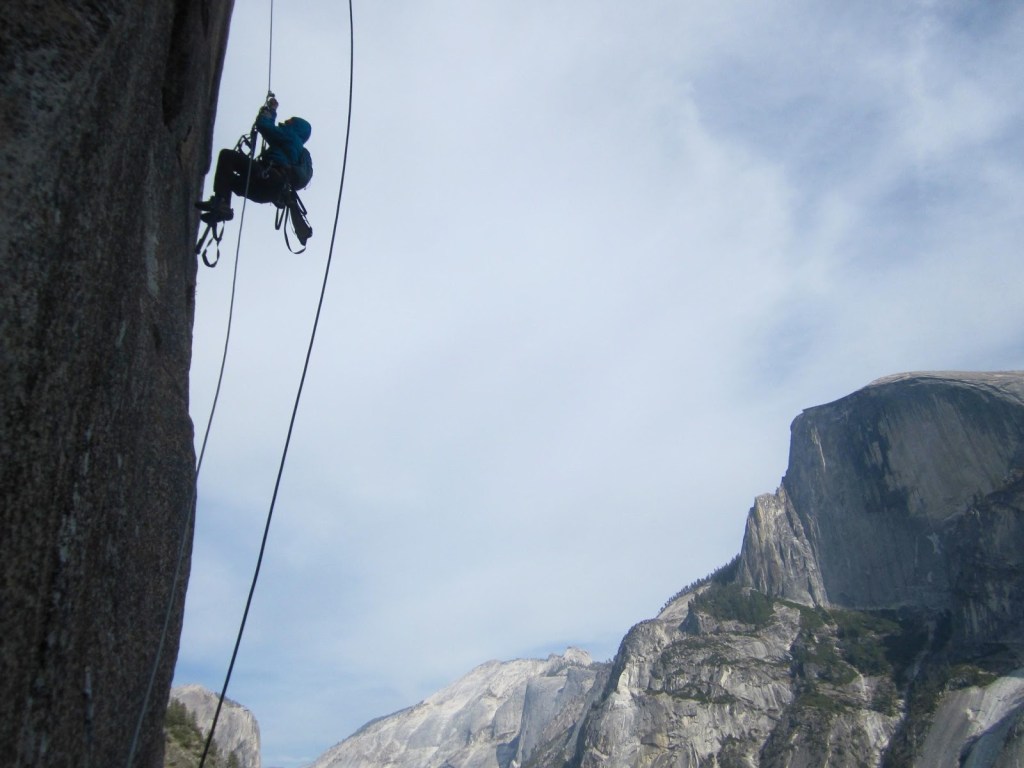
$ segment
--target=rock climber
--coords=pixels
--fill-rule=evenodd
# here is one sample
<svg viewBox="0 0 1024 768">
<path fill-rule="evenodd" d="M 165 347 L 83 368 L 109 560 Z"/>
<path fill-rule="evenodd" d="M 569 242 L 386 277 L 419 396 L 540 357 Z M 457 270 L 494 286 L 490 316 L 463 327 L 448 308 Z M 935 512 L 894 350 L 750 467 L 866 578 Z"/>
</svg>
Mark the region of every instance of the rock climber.
<svg viewBox="0 0 1024 768">
<path fill-rule="evenodd" d="M 272 94 L 260 110 L 254 126 L 266 142 L 266 147 L 255 161 L 239 148 L 220 150 L 214 180 L 214 194 L 209 200 L 197 202 L 194 206 L 204 212 L 200 217 L 203 222 L 212 224 L 233 219 L 230 197 L 233 193 L 259 203 L 278 202 L 287 184 L 296 190 L 304 188 L 312 174 L 312 166 L 308 151 L 303 147 L 311 134 L 310 123 L 299 117 L 292 117 L 280 124 L 275 124 L 278 102 Z"/>
</svg>

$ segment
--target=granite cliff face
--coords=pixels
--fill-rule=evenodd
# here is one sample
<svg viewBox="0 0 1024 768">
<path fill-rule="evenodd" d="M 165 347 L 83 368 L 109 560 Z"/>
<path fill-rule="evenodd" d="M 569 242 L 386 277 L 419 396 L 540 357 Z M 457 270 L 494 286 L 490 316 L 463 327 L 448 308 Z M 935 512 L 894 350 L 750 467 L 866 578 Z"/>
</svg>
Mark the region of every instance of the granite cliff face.
<svg viewBox="0 0 1024 768">
<path fill-rule="evenodd" d="M 320 757 L 311 768 L 366 768 L 373 765 L 394 768 L 423 768 L 427 766 L 458 766 L 462 768 L 519 768 L 533 756 L 560 750 L 575 733 L 575 727 L 589 703 L 596 681 L 607 675 L 606 665 L 594 664 L 587 653 L 571 648 L 562 656 L 551 656 L 546 660 L 519 660 L 508 662 L 488 662 L 416 706 L 370 723 Z"/>
<path fill-rule="evenodd" d="M 261 768 L 259 726 L 252 712 L 231 699 L 225 699 L 218 721 L 213 741 L 223 761 L 233 756 L 238 768 Z M 179 702 L 194 716 L 200 731 L 204 736 L 208 735 L 219 698 L 217 694 L 199 685 L 190 684 L 171 688 L 171 700 Z"/>
<path fill-rule="evenodd" d="M 135 765 L 158 766 L 162 741 L 160 728 L 174 664 L 186 578 L 170 593 L 183 520 L 189 519 L 194 471 L 188 389 L 195 267 L 191 250 L 197 223 L 191 207 L 208 164 L 217 90 L 232 4 L 190 0 L 94 0 L 83 2 L 32 1 L 6 4 L 0 32 L 0 99 L 6 106 L 0 140 L 0 351 L 0 703 L 0 746 L 6 766 L 125 765 L 170 600 L 175 606 Z"/>
<path fill-rule="evenodd" d="M 416 708 L 369 725 L 320 760 L 316 767 L 417 765 L 426 767 L 629 768 L 800 768 L 882 766 L 1002 768 L 1024 763 L 1024 373 L 939 373 L 890 376 L 836 402 L 807 410 L 793 422 L 789 468 L 777 493 L 759 497 L 749 515 L 741 553 L 733 562 L 674 597 L 657 617 L 631 628 L 609 669 L 594 675 L 590 693 L 579 689 L 559 713 L 557 696 L 544 707 L 546 726 L 528 737 L 511 723 L 496 729 L 493 714 L 522 700 L 493 685 L 484 667 Z M 439 705 L 456 697 L 462 702 L 490 702 L 477 727 L 455 727 L 473 707 Z M 508 738 L 533 745 L 509 757 Z M 480 733 L 495 734 L 480 750 Z"/>
<path fill-rule="evenodd" d="M 722 593 L 720 584 L 702 587 L 678 601 L 657 618 L 632 628 L 620 649 L 610 683 L 596 709 L 589 716 L 569 764 L 577 766 L 717 765 L 770 766 L 875 765 L 898 727 L 900 718 L 892 705 L 893 694 L 885 675 L 868 673 L 846 660 L 840 641 L 842 617 L 823 616 L 793 604 L 772 604 L 764 597 L 752 597 L 739 589 Z"/>
<path fill-rule="evenodd" d="M 740 557 L 705 583 L 675 598 L 657 618 L 633 628 L 622 643 L 607 687 L 585 721 L 568 765 L 588 768 L 599 766 L 1011 766 L 1024 762 L 1024 648 L 1021 644 L 1024 590 L 1024 373 L 914 374 L 886 378 L 835 403 L 808 410 L 794 421 L 789 468 L 778 493 L 758 498 L 750 514 Z"/>
<path fill-rule="evenodd" d="M 793 424 L 789 468 L 777 494 L 759 498 L 749 518 L 740 565 L 739 582 L 770 595 L 806 603 L 864 609 L 911 607 L 956 613 L 954 630 L 963 643 L 992 643 L 1018 637 L 1024 627 L 1024 592 L 1019 570 L 1024 527 L 1020 512 L 1020 482 L 1024 476 L 1024 375 L 1012 373 L 984 374 L 907 374 L 885 378 L 839 401 L 805 411 Z"/>
</svg>

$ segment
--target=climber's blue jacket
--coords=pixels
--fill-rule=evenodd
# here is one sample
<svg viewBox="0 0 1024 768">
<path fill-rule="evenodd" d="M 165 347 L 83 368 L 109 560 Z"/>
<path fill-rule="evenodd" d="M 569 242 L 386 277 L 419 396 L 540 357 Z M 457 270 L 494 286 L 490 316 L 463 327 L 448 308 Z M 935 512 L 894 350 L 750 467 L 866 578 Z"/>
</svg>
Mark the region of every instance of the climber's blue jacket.
<svg viewBox="0 0 1024 768">
<path fill-rule="evenodd" d="M 302 148 L 311 135 L 311 125 L 305 120 L 295 116 L 280 124 L 275 124 L 276 113 L 264 107 L 256 121 L 256 128 L 269 145 L 260 158 L 281 166 L 293 166 L 299 164 Z"/>
</svg>

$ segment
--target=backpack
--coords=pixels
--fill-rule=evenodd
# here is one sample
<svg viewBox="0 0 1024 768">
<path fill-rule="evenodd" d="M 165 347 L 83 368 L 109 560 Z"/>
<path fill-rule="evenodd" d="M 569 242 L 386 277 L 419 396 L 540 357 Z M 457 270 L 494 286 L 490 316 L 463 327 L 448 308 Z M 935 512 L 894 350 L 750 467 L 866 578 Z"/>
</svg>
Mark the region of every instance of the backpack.
<svg viewBox="0 0 1024 768">
<path fill-rule="evenodd" d="M 304 146 L 301 150 L 298 163 L 288 168 L 288 180 L 293 189 L 297 191 L 305 188 L 311 180 L 313 175 L 313 167 L 310 153 Z"/>
</svg>

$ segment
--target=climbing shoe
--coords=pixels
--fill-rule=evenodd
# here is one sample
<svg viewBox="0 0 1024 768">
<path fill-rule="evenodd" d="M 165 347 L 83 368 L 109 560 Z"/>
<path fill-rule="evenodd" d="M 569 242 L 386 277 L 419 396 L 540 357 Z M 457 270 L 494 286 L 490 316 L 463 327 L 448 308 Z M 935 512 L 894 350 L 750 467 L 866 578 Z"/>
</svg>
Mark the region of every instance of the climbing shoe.
<svg viewBox="0 0 1024 768">
<path fill-rule="evenodd" d="M 205 223 L 213 225 L 222 222 L 233 220 L 233 210 L 230 208 L 224 208 L 222 209 L 213 210 L 200 214 L 200 220 Z"/>
<path fill-rule="evenodd" d="M 199 218 L 206 223 L 215 223 L 221 221 L 230 221 L 233 217 L 233 212 L 227 200 L 213 196 L 208 200 L 195 203 L 195 208 L 206 213 Z"/>
</svg>

